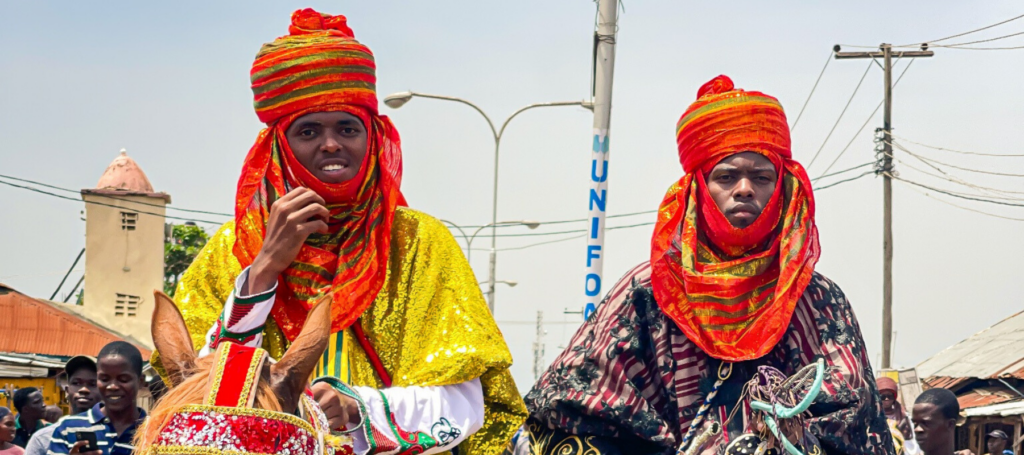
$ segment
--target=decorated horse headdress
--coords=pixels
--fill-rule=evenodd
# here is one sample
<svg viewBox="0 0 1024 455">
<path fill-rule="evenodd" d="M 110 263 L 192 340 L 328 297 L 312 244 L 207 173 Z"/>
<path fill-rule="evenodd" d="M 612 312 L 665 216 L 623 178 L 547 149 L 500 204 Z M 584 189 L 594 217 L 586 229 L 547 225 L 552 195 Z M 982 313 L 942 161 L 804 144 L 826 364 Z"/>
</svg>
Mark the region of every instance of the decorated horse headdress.
<svg viewBox="0 0 1024 455">
<path fill-rule="evenodd" d="M 137 438 L 136 446 L 140 455 L 342 455 L 354 453 L 350 438 L 332 433 L 326 418 L 307 388 L 309 378 L 317 360 L 325 349 L 330 330 L 330 305 L 328 300 L 312 309 L 300 333 L 284 356 L 276 364 L 263 349 L 246 347 L 232 342 L 221 343 L 214 353 L 201 359 L 197 358 L 182 317 L 174 304 L 167 296 L 157 291 L 152 325 L 154 343 L 162 357 L 172 388 L 153 410 Z"/>
</svg>

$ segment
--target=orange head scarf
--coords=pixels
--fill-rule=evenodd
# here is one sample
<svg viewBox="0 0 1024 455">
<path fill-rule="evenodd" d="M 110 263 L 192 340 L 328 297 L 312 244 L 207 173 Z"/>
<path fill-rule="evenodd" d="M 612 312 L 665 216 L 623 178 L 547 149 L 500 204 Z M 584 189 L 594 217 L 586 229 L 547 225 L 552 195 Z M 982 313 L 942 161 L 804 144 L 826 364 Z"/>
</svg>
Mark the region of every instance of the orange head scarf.
<svg viewBox="0 0 1024 455">
<path fill-rule="evenodd" d="M 660 207 L 652 241 L 652 285 L 655 298 L 662 310 L 677 323 L 687 337 L 712 357 L 727 361 L 741 361 L 759 358 L 768 353 L 785 334 L 797 302 L 810 280 L 819 255 L 817 231 L 814 222 L 814 201 L 810 182 L 803 167 L 792 159 L 789 130 L 784 112 L 776 99 L 762 93 L 735 89 L 729 77 L 720 75 L 700 88 L 697 99 L 682 116 L 677 126 L 677 144 L 685 175 L 670 187 Z M 733 228 L 711 197 L 704 178 L 718 162 L 727 157 L 741 152 L 756 152 L 768 158 L 775 166 L 780 177 L 772 197 L 755 222 L 744 228 Z"/>
<path fill-rule="evenodd" d="M 277 295 L 271 315 L 290 341 L 298 335 L 308 311 L 319 296 L 330 293 L 332 297 L 332 331 L 339 331 L 351 325 L 375 299 L 385 280 L 395 207 L 406 204 L 400 190 L 402 167 L 399 135 L 389 119 L 378 114 L 375 87 L 375 65 L 372 52 L 357 41 L 344 16 L 332 16 L 305 9 L 293 12 L 288 34 L 262 46 L 252 67 L 251 78 L 255 109 L 260 120 L 266 124 L 246 158 L 236 192 L 234 253 L 243 268 L 251 265 L 263 243 L 271 205 L 280 197 L 298 186 L 310 188 L 324 198 L 330 211 L 329 234 L 312 234 L 300 250 L 295 260 L 279 279 Z M 343 111 L 360 118 L 368 133 L 368 149 L 357 175 L 347 182 L 332 184 L 319 181 L 295 158 L 285 137 L 286 129 L 298 118 L 311 112 Z"/>
</svg>

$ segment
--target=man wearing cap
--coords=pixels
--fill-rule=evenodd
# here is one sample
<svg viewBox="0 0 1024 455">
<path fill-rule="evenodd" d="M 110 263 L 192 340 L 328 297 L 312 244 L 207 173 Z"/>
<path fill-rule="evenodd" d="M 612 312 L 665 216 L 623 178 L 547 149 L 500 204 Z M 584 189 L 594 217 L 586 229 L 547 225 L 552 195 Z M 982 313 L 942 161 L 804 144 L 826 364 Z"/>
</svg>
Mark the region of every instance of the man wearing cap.
<svg viewBox="0 0 1024 455">
<path fill-rule="evenodd" d="M 64 368 L 63 378 L 66 382 L 62 386 L 70 408 L 70 414 L 74 415 L 86 412 L 98 402 L 99 398 L 97 387 L 97 368 L 95 360 L 87 356 L 77 356 L 69 359 Z M 51 425 L 36 432 L 31 438 L 25 448 L 25 455 L 45 455 L 48 451 L 53 433 L 58 425 Z"/>
<path fill-rule="evenodd" d="M 700 88 L 697 98 L 677 123 L 677 147 L 685 175 L 669 188 L 658 213 L 649 260 L 624 275 L 527 395 L 529 444 L 534 454 L 598 454 L 753 453 L 765 432 L 750 417 L 743 386 L 770 366 L 787 377 L 822 358 L 827 366 L 823 388 L 798 426 L 785 433 L 807 453 L 892 455 L 894 451 L 857 320 L 847 299 L 837 285 L 814 270 L 820 252 L 811 184 L 802 166 L 792 159 L 788 122 L 778 100 L 762 93 L 736 89 L 729 77 L 718 76 Z"/>
<path fill-rule="evenodd" d="M 278 359 L 301 329 L 311 307 L 326 298 L 332 310 L 332 335 L 315 373 L 313 391 L 334 428 L 352 432 L 358 453 L 441 453 L 458 447 L 460 453 L 498 454 L 527 414 L 510 372 L 511 355 L 486 305 L 475 277 L 453 236 L 438 219 L 409 208 L 401 191 L 402 157 L 398 132 L 390 120 L 378 112 L 374 55 L 355 38 L 346 18 L 305 9 L 294 12 L 288 34 L 262 46 L 250 71 L 256 114 L 265 125 L 245 159 L 236 190 L 235 218 L 216 233 L 184 274 L 174 297 L 198 350 L 207 354 L 223 341 L 262 347 Z"/>
<path fill-rule="evenodd" d="M 1014 451 L 1009 448 L 1009 437 L 1003 430 L 995 430 L 987 434 L 987 443 L 988 455 L 1014 455 Z"/>
</svg>

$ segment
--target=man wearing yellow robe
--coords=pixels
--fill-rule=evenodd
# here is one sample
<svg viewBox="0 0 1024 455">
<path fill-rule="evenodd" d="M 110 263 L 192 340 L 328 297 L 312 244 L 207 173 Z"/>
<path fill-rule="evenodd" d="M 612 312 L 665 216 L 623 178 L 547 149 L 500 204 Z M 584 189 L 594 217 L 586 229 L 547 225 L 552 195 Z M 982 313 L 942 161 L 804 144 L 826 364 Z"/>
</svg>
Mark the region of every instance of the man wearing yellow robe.
<svg viewBox="0 0 1024 455">
<path fill-rule="evenodd" d="M 294 12 L 288 34 L 262 47 L 250 71 L 257 115 L 266 125 L 245 160 L 236 195 L 235 220 L 221 227 L 183 276 L 174 296 L 199 351 L 207 352 L 221 342 L 236 342 L 265 348 L 279 358 L 301 327 L 310 308 L 325 295 L 331 297 L 332 337 L 317 369 L 313 390 L 334 425 L 354 435 L 357 453 L 499 453 L 527 414 L 510 373 L 511 355 L 484 302 L 475 277 L 453 237 L 437 219 L 407 207 L 400 189 L 402 169 L 399 135 L 387 117 L 378 115 L 372 52 L 357 41 L 344 16 L 331 16 L 308 9 Z"/>
</svg>

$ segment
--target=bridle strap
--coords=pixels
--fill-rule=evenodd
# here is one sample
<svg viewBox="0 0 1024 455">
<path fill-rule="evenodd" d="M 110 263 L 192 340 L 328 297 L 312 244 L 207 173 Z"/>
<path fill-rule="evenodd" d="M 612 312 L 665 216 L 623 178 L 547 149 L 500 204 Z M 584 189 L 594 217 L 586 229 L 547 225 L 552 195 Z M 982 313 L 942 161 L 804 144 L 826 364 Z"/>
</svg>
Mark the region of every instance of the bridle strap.
<svg viewBox="0 0 1024 455">
<path fill-rule="evenodd" d="M 259 376 L 268 355 L 265 350 L 258 348 L 251 348 L 235 343 L 220 343 L 214 355 L 216 360 L 209 377 L 209 393 L 205 404 L 215 406 L 249 408 L 253 407 Z"/>
</svg>

